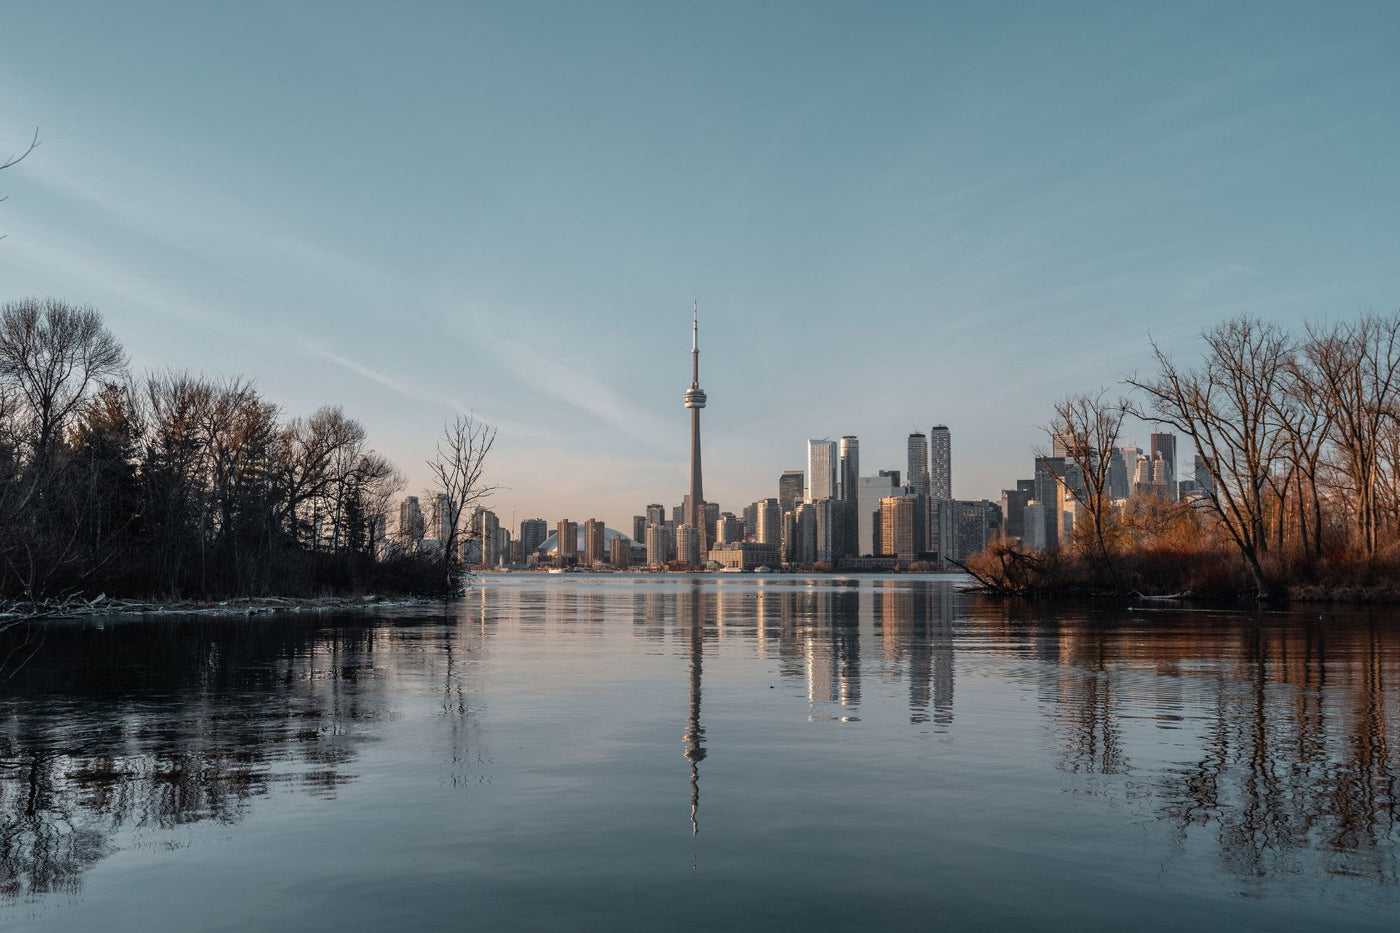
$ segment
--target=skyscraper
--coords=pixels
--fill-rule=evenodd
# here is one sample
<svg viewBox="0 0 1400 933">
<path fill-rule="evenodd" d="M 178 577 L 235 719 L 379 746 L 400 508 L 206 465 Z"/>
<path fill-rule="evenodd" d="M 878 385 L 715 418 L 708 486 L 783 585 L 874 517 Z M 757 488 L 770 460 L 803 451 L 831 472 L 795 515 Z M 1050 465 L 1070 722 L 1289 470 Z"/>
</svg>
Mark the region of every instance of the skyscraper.
<svg viewBox="0 0 1400 933">
<path fill-rule="evenodd" d="M 684 406 L 691 412 L 691 464 L 690 489 L 684 523 L 691 526 L 696 536 L 696 549 L 699 554 L 708 554 L 709 544 L 706 533 L 706 517 L 702 483 L 700 412 L 707 404 L 706 394 L 700 389 L 698 378 L 698 301 L 693 314 L 692 369 L 692 382 L 684 397 Z"/>
<path fill-rule="evenodd" d="M 951 438 L 949 429 L 942 425 L 935 425 L 931 429 L 928 439 L 930 454 L 929 495 L 932 500 L 943 500 L 952 499 L 951 476 Z"/>
<path fill-rule="evenodd" d="M 878 529 L 880 521 L 880 500 L 896 495 L 898 487 L 898 476 L 883 470 L 878 476 L 860 478 L 856 500 L 857 520 L 857 555 L 879 556 L 874 545 L 879 536 Z"/>
<path fill-rule="evenodd" d="M 908 435 L 906 480 L 912 495 L 927 497 L 929 493 L 929 461 L 927 439 L 923 432 L 915 432 Z"/>
<path fill-rule="evenodd" d="M 589 566 L 599 566 L 607 560 L 606 540 L 604 523 L 597 519 L 590 519 L 585 522 L 584 533 L 584 547 L 583 562 Z"/>
<path fill-rule="evenodd" d="M 523 553 L 527 556 L 539 547 L 548 537 L 548 522 L 541 518 L 522 520 L 520 527 L 520 540 Z"/>
<path fill-rule="evenodd" d="M 778 489 L 778 497 L 780 508 L 784 512 L 793 510 L 798 502 L 803 498 L 805 474 L 800 470 L 790 470 L 782 473 L 779 478 Z"/>
<path fill-rule="evenodd" d="M 1162 475 L 1154 475 L 1154 481 L 1160 485 L 1165 485 L 1168 498 L 1175 499 L 1175 493 L 1177 477 L 1176 450 L 1176 436 L 1168 433 L 1151 433 L 1150 438 L 1150 453 L 1154 462 L 1160 456 L 1165 469 Z"/>
<path fill-rule="evenodd" d="M 558 521 L 556 535 L 556 555 L 561 566 L 571 563 L 576 563 L 578 555 L 578 526 L 576 522 L 566 519 Z"/>
<path fill-rule="evenodd" d="M 836 497 L 838 490 L 838 443 L 827 439 L 810 439 L 808 443 L 806 488 L 805 497 L 806 501 L 811 502 Z"/>
<path fill-rule="evenodd" d="M 841 438 L 839 444 L 840 472 L 838 499 L 848 502 L 855 502 L 859 481 L 859 442 L 857 437 L 848 435 Z"/>
<path fill-rule="evenodd" d="M 777 546 L 781 546 L 782 518 L 782 512 L 777 499 L 770 498 L 757 501 L 754 505 L 757 517 L 755 538 L 758 542 Z"/>
</svg>

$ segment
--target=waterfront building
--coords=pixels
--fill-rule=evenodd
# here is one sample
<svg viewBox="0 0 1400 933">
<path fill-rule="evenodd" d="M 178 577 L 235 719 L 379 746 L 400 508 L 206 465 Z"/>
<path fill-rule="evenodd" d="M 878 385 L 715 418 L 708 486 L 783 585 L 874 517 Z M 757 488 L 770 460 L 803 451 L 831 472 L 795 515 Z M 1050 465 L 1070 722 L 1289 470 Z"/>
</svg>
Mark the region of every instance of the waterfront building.
<svg viewBox="0 0 1400 933">
<path fill-rule="evenodd" d="M 666 565 L 671 559 L 674 542 L 674 535 L 665 522 L 648 523 L 645 534 L 646 560 L 647 564 L 652 567 L 660 567 Z"/>
<path fill-rule="evenodd" d="M 716 533 L 715 540 L 717 544 L 722 544 L 743 541 L 745 536 L 743 521 L 728 511 L 720 514 L 716 524 Z"/>
<path fill-rule="evenodd" d="M 692 382 L 684 397 L 684 407 L 691 413 L 691 446 L 690 487 L 686 502 L 686 513 L 682 520 L 692 528 L 696 537 L 696 555 L 707 553 L 709 541 L 707 515 L 703 493 L 700 420 L 700 412 L 707 406 L 707 397 L 700 387 L 698 377 L 698 301 L 695 307 L 693 320 L 692 359 Z"/>
<path fill-rule="evenodd" d="M 823 499 L 834 498 L 838 491 L 838 443 L 827 439 L 810 439 L 808 442 L 805 499 L 809 503 Z"/>
<path fill-rule="evenodd" d="M 895 556 L 902 567 L 916 559 L 919 549 L 916 518 L 922 497 L 914 495 L 899 495 L 882 498 L 880 502 L 881 528 L 881 545 L 884 556 Z"/>
<path fill-rule="evenodd" d="M 663 524 L 666 520 L 666 508 L 663 504 L 654 503 L 646 506 L 645 513 L 645 519 L 647 524 Z"/>
<path fill-rule="evenodd" d="M 756 539 L 757 529 L 757 517 L 756 502 L 744 507 L 742 514 L 742 519 L 744 527 L 744 535 L 745 539 L 752 540 Z"/>
<path fill-rule="evenodd" d="M 676 528 L 675 538 L 676 544 L 676 558 L 680 563 L 695 567 L 700 567 L 701 563 L 700 536 L 697 528 L 689 523 L 683 523 Z"/>
<path fill-rule="evenodd" d="M 812 503 L 799 503 L 793 513 L 792 562 L 801 565 L 810 565 L 815 563 L 817 559 L 816 513 Z"/>
<path fill-rule="evenodd" d="M 704 540 L 712 542 L 716 539 L 718 521 L 721 513 L 719 504 L 716 502 L 706 502 L 704 505 L 704 516 L 706 532 L 706 536 Z"/>
<path fill-rule="evenodd" d="M 528 556 L 541 546 L 547 538 L 549 533 L 547 520 L 540 518 L 524 519 L 520 525 L 520 541 L 522 553 Z"/>
<path fill-rule="evenodd" d="M 780 559 L 777 546 L 758 542 L 735 541 L 720 544 L 710 551 L 708 557 L 710 562 L 717 563 L 723 568 L 750 571 L 760 567 L 776 568 L 779 564 Z"/>
<path fill-rule="evenodd" d="M 782 473 L 779 478 L 778 489 L 778 499 L 782 510 L 786 512 L 794 509 L 797 504 L 803 499 L 805 484 L 805 473 L 800 470 L 789 470 Z"/>
<path fill-rule="evenodd" d="M 757 542 L 781 547 L 782 541 L 782 511 L 776 498 L 767 498 L 754 503 L 752 507 L 756 516 L 756 529 L 753 537 Z"/>
<path fill-rule="evenodd" d="M 632 537 L 635 542 L 642 542 L 645 540 L 645 532 L 647 520 L 645 515 L 634 515 L 632 525 Z"/>
<path fill-rule="evenodd" d="M 613 567 L 624 570 L 631 566 L 632 558 L 632 542 L 619 535 L 613 538 L 610 543 L 610 562 Z"/>
<path fill-rule="evenodd" d="M 558 522 L 556 533 L 556 557 L 560 566 L 578 563 L 578 523 L 564 519 Z"/>
<path fill-rule="evenodd" d="M 475 559 L 469 559 L 464 550 L 462 561 L 468 565 L 477 565 L 485 567 L 495 567 L 502 562 L 500 547 L 500 523 L 495 513 L 481 506 L 473 509 L 469 525 L 469 541 L 474 545 L 472 555 Z"/>
<path fill-rule="evenodd" d="M 814 544 L 813 561 L 822 564 L 833 564 L 843 553 L 843 544 L 845 529 L 845 503 L 832 498 L 823 498 L 808 504 L 814 519 Z"/>
<path fill-rule="evenodd" d="M 782 561 L 786 564 L 795 563 L 797 541 L 796 522 L 796 513 L 795 508 L 781 511 L 781 533 L 780 554 Z"/>
<path fill-rule="evenodd" d="M 932 501 L 952 499 L 951 470 L 951 438 L 949 428 L 943 425 L 936 425 L 931 428 L 928 438 L 930 457 L 929 482 L 929 496 Z"/>
<path fill-rule="evenodd" d="M 882 471 L 876 476 L 861 477 L 857 485 L 856 502 L 856 554 L 863 556 L 878 556 L 875 541 L 879 538 L 880 500 L 896 494 L 898 490 L 898 471 Z"/>
<path fill-rule="evenodd" d="M 584 552 L 582 556 L 584 565 L 595 567 L 599 566 L 606 562 L 608 556 L 604 523 L 597 519 L 588 519 L 584 525 Z"/>
<path fill-rule="evenodd" d="M 943 569 L 953 569 L 950 561 L 964 562 L 968 558 L 984 550 L 994 535 L 994 530 L 1000 522 L 1001 510 L 988 500 L 963 501 L 959 500 L 941 500 L 937 502 L 939 538 L 937 550 Z"/>
</svg>

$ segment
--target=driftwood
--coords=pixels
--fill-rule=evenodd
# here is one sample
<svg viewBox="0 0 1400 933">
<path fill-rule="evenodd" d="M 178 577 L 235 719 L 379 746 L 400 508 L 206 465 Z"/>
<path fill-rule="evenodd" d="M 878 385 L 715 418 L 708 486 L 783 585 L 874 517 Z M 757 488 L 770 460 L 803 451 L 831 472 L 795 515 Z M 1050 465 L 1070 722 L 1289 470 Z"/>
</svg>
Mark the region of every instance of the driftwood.
<svg viewBox="0 0 1400 933">
<path fill-rule="evenodd" d="M 35 601 L 21 600 L 0 601 L 0 631 L 14 623 L 43 619 L 82 618 L 126 614 L 237 615 L 245 616 L 281 612 L 329 611 L 376 607 L 384 608 L 436 604 L 442 600 L 415 597 L 389 598 L 378 596 L 300 598 L 266 597 L 210 602 L 186 600 L 152 601 L 107 598 L 104 594 L 91 599 L 74 596 Z"/>
</svg>

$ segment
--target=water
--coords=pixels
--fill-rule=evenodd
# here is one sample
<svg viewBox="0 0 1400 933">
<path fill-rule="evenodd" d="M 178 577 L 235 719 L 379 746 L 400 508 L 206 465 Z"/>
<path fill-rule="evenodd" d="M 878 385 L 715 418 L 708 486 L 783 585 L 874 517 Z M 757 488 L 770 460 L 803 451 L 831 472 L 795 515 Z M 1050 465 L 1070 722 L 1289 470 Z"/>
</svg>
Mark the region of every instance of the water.
<svg viewBox="0 0 1400 933">
<path fill-rule="evenodd" d="M 0 709 L 0 928 L 159 930 L 474 928 L 492 930 L 949 929 L 1393 929 L 1400 893 L 1396 818 L 1400 637 L 1395 613 L 1245 614 L 1009 606 L 962 595 L 939 578 L 631 577 L 495 577 L 451 611 L 53 623 L 5 632 Z"/>
</svg>

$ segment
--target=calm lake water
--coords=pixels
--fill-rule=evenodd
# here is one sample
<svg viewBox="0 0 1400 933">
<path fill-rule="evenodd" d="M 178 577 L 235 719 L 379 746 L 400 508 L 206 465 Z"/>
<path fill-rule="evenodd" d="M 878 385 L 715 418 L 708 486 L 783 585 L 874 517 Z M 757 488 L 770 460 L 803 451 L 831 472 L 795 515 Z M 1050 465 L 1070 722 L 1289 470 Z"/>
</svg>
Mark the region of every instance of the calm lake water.
<svg viewBox="0 0 1400 933">
<path fill-rule="evenodd" d="M 1014 606 L 963 595 L 946 578 L 491 576 L 461 605 L 370 614 L 138 619 L 55 623 L 7 632 L 0 653 L 0 927 L 9 930 L 479 929 L 484 930 L 893 929 L 1396 929 L 1399 915 L 1400 613 L 1258 614 Z"/>
</svg>

